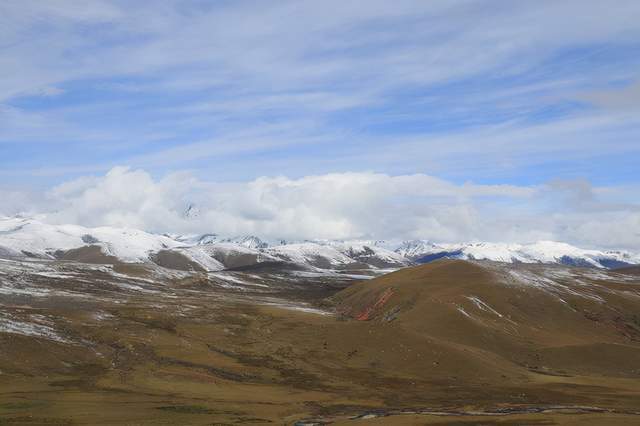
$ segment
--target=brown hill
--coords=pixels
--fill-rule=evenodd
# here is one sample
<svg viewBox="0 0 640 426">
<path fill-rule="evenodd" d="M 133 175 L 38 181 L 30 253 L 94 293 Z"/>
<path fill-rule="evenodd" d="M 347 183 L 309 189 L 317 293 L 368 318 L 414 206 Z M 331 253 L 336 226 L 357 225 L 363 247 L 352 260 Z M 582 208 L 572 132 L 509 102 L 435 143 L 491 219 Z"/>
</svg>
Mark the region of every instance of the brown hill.
<svg viewBox="0 0 640 426">
<path fill-rule="evenodd" d="M 598 271 L 538 265 L 506 265 L 450 260 L 444 260 L 425 265 L 401 270 L 370 281 L 356 284 L 335 295 L 332 299 L 340 313 L 358 320 L 382 323 L 393 322 L 398 327 L 441 342 L 463 346 L 469 350 L 480 351 L 532 370 L 554 374 L 601 374 L 624 377 L 640 377 L 638 362 L 640 358 L 640 280 L 618 280 L 614 275 Z"/>
<path fill-rule="evenodd" d="M 122 263 L 119 259 L 113 256 L 106 255 L 102 250 L 100 246 L 93 245 L 62 251 L 56 252 L 56 257 L 61 260 L 65 260 L 93 264 L 118 264 Z"/>
<path fill-rule="evenodd" d="M 618 273 L 640 276 L 640 265 L 634 265 L 636 266 L 631 266 L 620 268 L 615 269 L 614 271 Z"/>
</svg>

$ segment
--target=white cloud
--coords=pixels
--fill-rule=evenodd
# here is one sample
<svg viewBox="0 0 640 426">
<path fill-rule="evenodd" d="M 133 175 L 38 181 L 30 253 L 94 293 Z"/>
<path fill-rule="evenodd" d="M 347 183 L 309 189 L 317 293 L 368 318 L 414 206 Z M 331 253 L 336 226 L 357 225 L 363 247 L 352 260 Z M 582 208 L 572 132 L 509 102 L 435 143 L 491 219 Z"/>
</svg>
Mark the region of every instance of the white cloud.
<svg viewBox="0 0 640 426">
<path fill-rule="evenodd" d="M 0 215 L 31 214 L 38 213 L 34 210 L 38 205 L 38 200 L 41 199 L 41 194 L 29 191 L 24 191 L 13 189 L 9 189 L 0 187 Z"/>
<path fill-rule="evenodd" d="M 292 179 L 285 177 L 262 177 L 249 182 L 226 183 L 204 182 L 187 173 L 178 173 L 155 179 L 145 171 L 116 167 L 103 176 L 77 179 L 52 188 L 40 206 L 40 212 L 47 221 L 95 226 L 109 225 L 139 228 L 155 232 L 201 233 L 212 232 L 229 235 L 254 234 L 267 238 L 308 239 L 378 238 L 393 239 L 421 238 L 449 242 L 473 240 L 527 242 L 543 239 L 554 239 L 590 247 L 640 249 L 640 205 L 620 202 L 621 193 L 614 188 L 593 188 L 586 182 L 560 182 L 539 186 L 456 184 L 424 174 L 393 176 L 375 173 L 336 173 Z M 196 204 L 199 213 L 198 217 L 186 217 L 184 213 L 190 204 Z"/>
</svg>

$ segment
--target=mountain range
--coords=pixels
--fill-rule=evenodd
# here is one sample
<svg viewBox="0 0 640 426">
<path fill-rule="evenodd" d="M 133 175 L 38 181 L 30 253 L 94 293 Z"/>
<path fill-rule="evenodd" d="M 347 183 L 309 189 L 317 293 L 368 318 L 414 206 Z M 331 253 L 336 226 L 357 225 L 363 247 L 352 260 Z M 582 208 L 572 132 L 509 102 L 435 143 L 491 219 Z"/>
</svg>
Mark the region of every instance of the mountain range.
<svg viewBox="0 0 640 426">
<path fill-rule="evenodd" d="M 283 267 L 305 270 L 378 273 L 411 265 L 426 263 L 442 258 L 470 260 L 484 260 L 512 263 L 539 263 L 610 269 L 640 264 L 640 254 L 624 251 L 609 251 L 582 249 L 562 242 L 542 241 L 526 244 L 495 243 L 491 242 L 451 243 L 444 244 L 421 240 L 402 241 L 398 243 L 376 240 L 317 240 L 268 242 L 256 236 L 228 237 L 213 233 L 189 235 L 173 234 L 155 234 L 135 229 L 111 227 L 99 227 L 91 228 L 74 225 L 53 225 L 34 218 L 16 217 L 2 217 L 0 221 L 0 257 L 72 260 L 88 263 L 152 263 L 169 269 L 211 272 L 229 269 L 248 268 L 277 264 Z"/>
</svg>

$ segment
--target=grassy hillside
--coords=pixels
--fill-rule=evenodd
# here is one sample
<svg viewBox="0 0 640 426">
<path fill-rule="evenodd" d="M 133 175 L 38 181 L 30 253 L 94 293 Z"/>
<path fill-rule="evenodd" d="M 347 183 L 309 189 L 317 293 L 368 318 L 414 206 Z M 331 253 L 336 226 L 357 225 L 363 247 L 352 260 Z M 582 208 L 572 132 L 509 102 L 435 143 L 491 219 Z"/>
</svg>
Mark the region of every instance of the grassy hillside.
<svg viewBox="0 0 640 426">
<path fill-rule="evenodd" d="M 96 271 L 70 279 L 67 264 L 66 278 L 32 278 L 32 283 L 51 292 L 45 297 L 0 294 L 5 332 L 0 332 L 0 424 L 293 424 L 298 423 L 375 424 L 474 424 L 475 418 L 491 424 L 637 424 L 640 399 L 638 324 L 640 282 L 631 277 L 577 269 L 471 263 L 460 261 L 441 261 L 347 286 L 297 278 L 297 287 L 282 274 L 261 281 L 272 289 L 281 285 L 281 292 L 267 293 L 255 283 L 234 290 L 212 273 L 155 284 L 148 276 L 138 280 L 115 275 L 123 284 L 111 283 Z M 35 336 L 6 331 L 10 324 L 35 327 Z M 232 273 L 236 281 L 255 279 L 255 274 Z M 301 302 L 314 294 L 316 311 Z M 124 285 L 143 287 L 144 292 Z"/>
</svg>

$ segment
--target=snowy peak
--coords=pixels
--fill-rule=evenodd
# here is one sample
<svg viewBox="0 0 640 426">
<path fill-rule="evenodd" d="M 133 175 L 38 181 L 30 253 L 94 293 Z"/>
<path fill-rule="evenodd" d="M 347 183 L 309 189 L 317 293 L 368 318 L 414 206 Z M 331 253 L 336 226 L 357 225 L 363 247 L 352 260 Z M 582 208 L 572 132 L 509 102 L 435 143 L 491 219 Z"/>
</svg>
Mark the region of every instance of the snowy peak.
<svg viewBox="0 0 640 426">
<path fill-rule="evenodd" d="M 19 218 L 5 218 L 0 221 L 0 246 L 16 255 L 24 255 L 43 258 L 55 258 L 59 252 L 90 246 L 98 246 L 104 255 L 116 258 L 124 262 L 138 263 L 148 261 L 150 253 L 179 246 L 180 243 L 166 236 L 157 235 L 134 229 L 106 227 L 89 228 L 73 225 L 51 225 L 33 219 Z"/>
<path fill-rule="evenodd" d="M 562 242 L 542 241 L 530 244 L 513 244 L 482 242 L 439 244 L 424 240 L 405 241 L 397 246 L 384 241 L 366 240 L 282 242 L 271 245 L 256 236 L 224 237 L 215 233 L 195 235 L 154 234 L 134 229 L 107 227 L 90 228 L 73 225 L 52 225 L 31 218 L 15 217 L 0 217 L 0 257 L 30 257 L 71 260 L 88 263 L 122 262 L 127 263 L 153 263 L 171 269 L 210 271 L 232 268 L 249 267 L 266 262 L 287 263 L 308 269 L 335 270 L 380 270 L 395 269 L 418 263 L 426 263 L 442 258 L 450 258 L 518 263 L 555 263 L 573 266 L 604 268 L 616 268 L 640 263 L 640 255 L 622 251 L 584 250 Z"/>
<path fill-rule="evenodd" d="M 183 217 L 187 219 L 195 219 L 199 217 L 201 213 L 199 208 L 195 204 L 191 203 L 189 204 L 188 204 L 183 214 Z"/>
<path fill-rule="evenodd" d="M 106 227 L 90 228 L 72 225 L 54 225 L 27 218 L 0 218 L 0 257 L 29 257 L 70 260 L 88 263 L 146 263 L 159 265 L 165 268 L 189 271 L 218 271 L 223 269 L 247 267 L 265 262 L 288 263 L 307 269 L 318 270 L 342 270 L 396 268 L 408 265 L 412 262 L 394 252 L 367 242 L 319 242 L 287 243 L 271 246 L 257 236 L 222 237 L 218 234 L 184 235 L 169 234 L 159 235 L 131 229 Z"/>
<path fill-rule="evenodd" d="M 255 249 L 263 249 L 269 247 L 268 243 L 255 236 L 250 235 L 244 236 L 224 239 L 220 241 L 225 242 L 234 243 L 248 248 Z"/>
<path fill-rule="evenodd" d="M 205 233 L 207 234 L 184 235 L 180 235 L 166 234 L 166 236 L 183 243 L 187 245 L 207 245 L 219 243 L 231 243 L 240 245 L 249 248 L 253 248 L 257 249 L 262 248 L 267 248 L 269 244 L 257 237 L 252 235 L 232 237 L 224 237 L 215 233 Z"/>
<path fill-rule="evenodd" d="M 426 263 L 442 258 L 452 258 L 472 260 L 487 260 L 512 263 L 556 263 L 565 265 L 604 268 L 613 268 L 640 263 L 640 256 L 630 253 L 619 251 L 606 251 L 581 249 L 565 243 L 550 241 L 541 241 L 529 244 L 515 244 L 478 242 L 455 244 L 437 244 L 427 241 L 418 240 L 404 242 L 395 252 L 407 257 L 418 263 Z"/>
<path fill-rule="evenodd" d="M 439 251 L 436 245 L 426 240 L 408 240 L 402 242 L 395 250 L 396 253 L 407 258 L 415 258 L 423 255 L 429 253 L 431 253 L 435 250 Z"/>
<path fill-rule="evenodd" d="M 406 256 L 383 247 L 387 243 L 383 241 L 356 240 L 352 241 L 329 242 L 325 244 L 335 247 L 334 248 L 344 255 L 359 262 L 367 264 L 375 267 L 384 268 L 396 268 L 410 265 L 412 263 Z"/>
<path fill-rule="evenodd" d="M 217 242 L 221 239 L 220 238 L 217 234 L 213 234 L 212 233 L 208 234 L 198 235 L 195 244 L 202 245 L 208 244 L 212 244 Z"/>
</svg>

